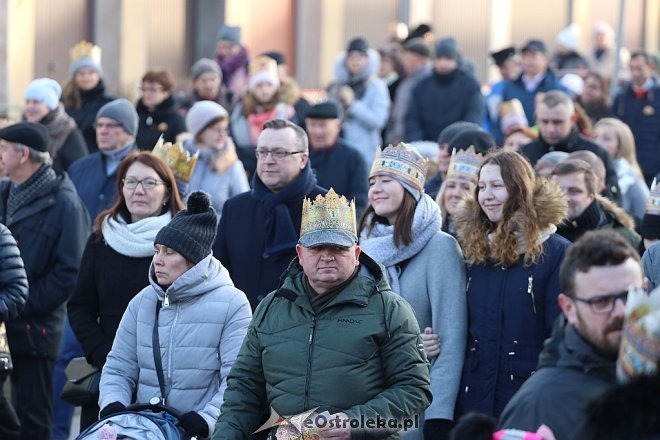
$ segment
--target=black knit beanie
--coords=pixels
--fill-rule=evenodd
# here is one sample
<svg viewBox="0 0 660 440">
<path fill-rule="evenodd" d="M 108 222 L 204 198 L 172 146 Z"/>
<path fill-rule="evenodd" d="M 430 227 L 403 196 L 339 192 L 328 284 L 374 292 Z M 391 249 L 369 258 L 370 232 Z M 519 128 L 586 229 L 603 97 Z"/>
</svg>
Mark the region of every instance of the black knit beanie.
<svg viewBox="0 0 660 440">
<path fill-rule="evenodd" d="M 161 229 L 154 240 L 154 244 L 159 244 L 173 249 L 189 261 L 196 264 L 212 253 L 212 248 L 217 232 L 217 215 L 210 203 L 209 195 L 202 191 L 195 191 L 187 199 L 187 208 L 177 213 L 168 224 Z"/>
</svg>

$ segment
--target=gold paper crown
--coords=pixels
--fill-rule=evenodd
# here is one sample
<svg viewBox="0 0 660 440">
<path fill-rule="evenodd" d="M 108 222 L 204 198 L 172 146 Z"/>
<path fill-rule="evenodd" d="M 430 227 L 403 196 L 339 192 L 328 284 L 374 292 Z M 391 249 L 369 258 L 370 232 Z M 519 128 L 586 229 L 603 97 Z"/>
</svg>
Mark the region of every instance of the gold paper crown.
<svg viewBox="0 0 660 440">
<path fill-rule="evenodd" d="M 70 55 L 72 63 L 82 58 L 89 58 L 96 63 L 100 65 L 101 61 L 101 51 L 100 47 L 84 40 L 82 40 L 74 46 L 70 51 Z"/>
<path fill-rule="evenodd" d="M 172 171 L 176 179 L 186 183 L 190 180 L 199 156 L 199 151 L 192 155 L 178 143 L 173 144 L 169 142 L 165 143 L 161 136 L 151 153 L 163 160 L 169 167 Z"/>
<path fill-rule="evenodd" d="M 394 175 L 403 179 L 419 191 L 423 192 L 428 165 L 427 160 L 412 147 L 404 143 L 401 143 L 396 146 L 390 145 L 382 151 L 377 151 L 376 158 L 371 168 L 370 177 L 381 173 Z"/>
<path fill-rule="evenodd" d="M 652 184 L 650 194 L 647 203 L 645 213 L 652 215 L 660 215 L 660 186 L 654 177 Z"/>
<path fill-rule="evenodd" d="M 476 183 L 478 179 L 478 173 L 481 162 L 483 158 L 481 154 L 475 152 L 474 146 L 470 146 L 467 150 L 459 150 L 453 149 L 447 173 L 446 179 L 452 178 L 457 179 L 466 180 L 472 183 Z"/>
<path fill-rule="evenodd" d="M 249 75 L 252 76 L 257 73 L 261 71 L 270 71 L 276 74 L 278 70 L 277 66 L 277 62 L 273 59 L 269 57 L 264 55 L 260 55 L 251 60 L 249 64 Z"/>
<path fill-rule="evenodd" d="M 300 233 L 301 237 L 307 233 L 319 231 L 345 231 L 357 237 L 356 218 L 355 204 L 354 201 L 349 202 L 345 196 L 339 196 L 332 187 L 325 196 L 317 195 L 314 201 L 307 198 L 304 199 L 303 204 L 301 227 Z"/>
</svg>

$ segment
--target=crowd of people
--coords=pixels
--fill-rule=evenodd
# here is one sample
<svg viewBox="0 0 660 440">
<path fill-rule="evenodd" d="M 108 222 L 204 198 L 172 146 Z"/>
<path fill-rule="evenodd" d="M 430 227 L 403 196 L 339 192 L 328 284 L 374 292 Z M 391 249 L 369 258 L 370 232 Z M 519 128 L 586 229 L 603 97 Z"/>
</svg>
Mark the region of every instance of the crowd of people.
<svg viewBox="0 0 660 440">
<path fill-rule="evenodd" d="M 125 438 L 112 418 L 131 411 L 131 404 L 164 405 L 178 411 L 177 427 L 186 438 L 293 438 L 297 429 L 326 438 L 476 439 L 526 432 L 535 439 L 604 439 L 601 423 L 635 438 L 660 434 L 658 418 L 640 410 L 630 421 L 605 419 L 610 410 L 599 398 L 608 396 L 616 404 L 616 391 L 640 399 L 638 380 L 618 386 L 616 372 L 629 290 L 653 289 L 660 281 L 660 137 L 660 80 L 656 58 L 643 50 L 615 52 L 612 27 L 602 22 L 593 28 L 593 49 L 578 53 L 579 27 L 573 23 L 557 35 L 554 54 L 538 38 L 490 53 L 502 80 L 482 86 L 454 37 L 435 39 L 430 25 L 420 25 L 404 39 L 390 37 L 378 48 L 356 35 L 333 64 L 334 79 L 318 101 L 309 102 L 287 69 L 284 54 L 274 50 L 251 57 L 236 26 L 220 28 L 215 59 L 202 58 L 191 66 L 192 91 L 179 91 L 169 70 L 154 66 L 143 75 L 138 103 L 106 94 L 99 47 L 83 41 L 72 50 L 70 78 L 62 87 L 51 78 L 35 78 L 26 88 L 24 120 L 0 129 L 0 328 L 5 327 L 12 367 L 0 368 L 0 438 L 68 440 L 74 407 L 62 395 L 70 364 L 81 357 L 98 378 L 91 401 L 81 404 L 80 431 L 102 429 L 104 439 Z M 650 332 L 648 382 L 658 390 L 660 325 Z M 281 423 L 280 418 L 303 414 L 311 424 Z M 4 396 L 4 383 L 10 378 L 11 396 Z M 614 85 L 620 91 L 610 100 L 608 89 Z"/>
</svg>

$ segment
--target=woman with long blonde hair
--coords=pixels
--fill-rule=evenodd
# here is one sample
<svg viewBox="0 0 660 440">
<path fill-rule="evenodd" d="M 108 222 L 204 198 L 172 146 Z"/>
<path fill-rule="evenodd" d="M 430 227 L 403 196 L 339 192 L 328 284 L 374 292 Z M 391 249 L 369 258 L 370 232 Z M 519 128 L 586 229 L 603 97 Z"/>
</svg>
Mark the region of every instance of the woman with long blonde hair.
<svg viewBox="0 0 660 440">
<path fill-rule="evenodd" d="M 556 184 L 544 178 L 536 178 L 530 163 L 516 152 L 500 151 L 487 155 L 479 169 L 478 183 L 473 193 L 454 215 L 458 239 L 467 262 L 468 341 L 456 411 L 460 414 L 476 411 L 498 417 L 508 401 L 530 375 L 534 373 L 543 342 L 550 335 L 553 324 L 560 311 L 557 301 L 559 290 L 559 269 L 564 253 L 570 242 L 555 234 L 556 225 L 566 218 L 567 206 L 564 194 Z"/>
</svg>

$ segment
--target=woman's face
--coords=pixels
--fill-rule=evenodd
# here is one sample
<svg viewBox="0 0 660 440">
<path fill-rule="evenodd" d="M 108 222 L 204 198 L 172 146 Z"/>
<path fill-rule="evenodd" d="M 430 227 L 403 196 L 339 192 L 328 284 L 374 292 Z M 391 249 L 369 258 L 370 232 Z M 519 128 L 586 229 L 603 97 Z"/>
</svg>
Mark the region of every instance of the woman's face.
<svg viewBox="0 0 660 440">
<path fill-rule="evenodd" d="M 502 148 L 505 151 L 519 152 L 523 146 L 531 142 L 532 139 L 522 132 L 518 131 L 513 133 L 506 138 Z"/>
<path fill-rule="evenodd" d="M 147 108 L 152 109 L 156 107 L 169 97 L 170 92 L 165 90 L 163 86 L 159 83 L 155 82 L 143 82 L 141 87 L 142 95 L 142 102 Z"/>
<path fill-rule="evenodd" d="M 83 67 L 78 69 L 75 73 L 74 80 L 75 86 L 82 91 L 86 91 L 94 89 L 99 83 L 100 77 L 98 73 L 95 69 L 88 67 Z"/>
<path fill-rule="evenodd" d="M 400 208 L 403 201 L 405 190 L 401 184 L 395 179 L 387 175 L 377 175 L 369 179 L 369 190 L 368 194 L 369 202 L 376 214 L 387 219 L 390 225 L 394 225 Z"/>
<path fill-rule="evenodd" d="M 170 285 L 179 277 L 193 266 L 190 262 L 189 262 L 178 252 L 168 247 L 162 245 L 156 244 L 153 259 L 154 271 L 158 284 L 163 285 Z"/>
<path fill-rule="evenodd" d="M 205 147 L 209 147 L 219 149 L 223 148 L 226 144 L 228 131 L 228 121 L 224 119 L 215 124 L 206 128 L 199 134 L 196 142 L 198 146 Z"/>
<path fill-rule="evenodd" d="M 505 204 L 509 197 L 509 194 L 504 183 L 499 165 L 487 164 L 481 168 L 478 184 L 478 201 L 481 208 L 491 222 L 499 224 L 503 221 L 503 213 Z"/>
<path fill-rule="evenodd" d="M 456 211 L 459 204 L 465 196 L 469 195 L 474 190 L 474 184 L 462 179 L 449 178 L 445 184 L 443 199 L 445 210 L 449 215 L 453 215 Z"/>
<path fill-rule="evenodd" d="M 278 88 L 275 84 L 268 82 L 261 82 L 252 88 L 251 92 L 257 101 L 262 104 L 271 102 L 278 90 Z"/>
<path fill-rule="evenodd" d="M 583 91 L 580 97 L 583 103 L 591 103 L 599 101 L 603 99 L 604 90 L 601 84 L 597 79 L 592 76 L 588 76 L 584 82 L 584 86 Z"/>
<path fill-rule="evenodd" d="M 28 122 L 36 123 L 42 120 L 45 116 L 49 114 L 51 110 L 47 105 L 40 101 L 32 99 L 26 99 L 25 104 L 25 117 Z"/>
<path fill-rule="evenodd" d="M 617 158 L 619 154 L 619 145 L 617 137 L 613 127 L 606 125 L 598 125 L 595 129 L 595 139 L 598 144 L 607 151 L 612 158 Z"/>
<path fill-rule="evenodd" d="M 131 221 L 135 222 L 149 217 L 158 216 L 169 199 L 169 194 L 167 189 L 159 174 L 152 168 L 139 162 L 134 162 L 128 169 L 124 178 L 122 190 L 126 205 L 128 210 L 131 215 Z M 136 181 L 140 182 L 133 188 L 128 188 L 137 182 Z M 148 187 L 155 183 L 154 187 L 148 188 Z"/>
</svg>

